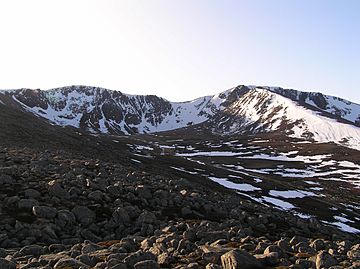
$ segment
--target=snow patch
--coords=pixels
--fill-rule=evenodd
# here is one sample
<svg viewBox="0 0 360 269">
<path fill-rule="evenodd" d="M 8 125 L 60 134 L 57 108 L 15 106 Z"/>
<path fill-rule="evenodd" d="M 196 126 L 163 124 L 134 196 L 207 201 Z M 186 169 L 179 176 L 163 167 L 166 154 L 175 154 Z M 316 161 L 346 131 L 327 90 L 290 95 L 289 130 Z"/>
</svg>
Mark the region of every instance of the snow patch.
<svg viewBox="0 0 360 269">
<path fill-rule="evenodd" d="M 276 197 L 287 198 L 302 198 L 310 196 L 317 196 L 315 193 L 307 191 L 299 190 L 290 190 L 284 191 L 270 190 L 269 193 L 269 195 Z"/>
<path fill-rule="evenodd" d="M 295 206 L 288 202 L 275 198 L 271 197 L 263 196 L 262 198 L 265 202 L 270 203 L 276 207 L 277 207 L 284 210 L 290 210 L 295 208 Z"/>
<path fill-rule="evenodd" d="M 226 178 L 209 177 L 211 180 L 227 188 L 237 190 L 239 191 L 250 192 L 261 190 L 261 189 L 250 184 L 242 183 L 235 183 L 230 181 Z"/>
</svg>

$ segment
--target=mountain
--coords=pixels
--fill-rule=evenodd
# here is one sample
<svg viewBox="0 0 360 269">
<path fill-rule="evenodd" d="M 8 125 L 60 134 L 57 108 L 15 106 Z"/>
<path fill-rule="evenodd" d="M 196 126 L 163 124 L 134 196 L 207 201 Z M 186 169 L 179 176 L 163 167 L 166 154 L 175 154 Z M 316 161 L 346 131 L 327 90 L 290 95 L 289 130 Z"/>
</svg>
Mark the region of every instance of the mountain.
<svg viewBox="0 0 360 269">
<path fill-rule="evenodd" d="M 215 95 L 202 97 L 186 102 L 172 102 L 153 95 L 130 95 L 101 88 L 84 86 L 72 86 L 53 89 L 46 91 L 26 89 L 1 91 L 0 98 L 4 104 L 15 106 L 48 120 L 54 124 L 62 126 L 73 126 L 94 134 L 103 134 L 126 135 L 140 133 L 151 133 L 172 130 L 202 123 L 215 134 L 225 135 L 234 134 L 245 134 L 269 132 L 280 132 L 288 136 L 319 142 L 334 142 L 360 150 L 360 105 L 351 102 L 337 97 L 329 96 L 318 93 L 312 93 L 273 87 L 239 86 Z"/>
<path fill-rule="evenodd" d="M 13 90 L 0 92 L 0 268 L 232 268 L 246 263 L 248 268 L 332 268 L 358 268 L 360 237 L 360 150 L 342 146 L 346 142 L 327 143 L 330 139 L 357 134 L 350 131 L 359 129 L 356 114 L 359 105 L 316 93 L 301 93 L 277 88 L 240 86 L 214 96 L 202 97 L 191 102 L 173 103 L 155 96 L 133 96 L 98 88 L 76 86 L 45 91 L 35 90 Z M 313 143 L 327 134 L 325 143 Z M 325 130 L 338 130 L 332 138 Z"/>
<path fill-rule="evenodd" d="M 308 93 L 293 91 L 289 91 L 279 88 L 254 87 L 252 88 L 247 88 L 245 92 L 241 91 L 237 94 L 237 98 L 223 109 L 210 120 L 210 124 L 212 131 L 218 134 L 249 134 L 269 132 L 279 132 L 291 137 L 301 138 L 307 140 L 321 142 L 335 142 L 353 148 L 360 149 L 360 130 L 359 125 L 360 109 L 360 105 L 338 98 L 324 95 L 317 93 Z"/>
<path fill-rule="evenodd" d="M 12 103 L 19 105 L 24 109 L 48 120 L 55 124 L 63 126 L 71 126 L 83 129 L 92 133 L 115 134 L 123 134 L 146 133 L 175 129 L 202 122 L 206 120 L 217 112 L 219 105 L 223 100 L 213 96 L 208 96 L 196 99 L 190 102 L 178 103 L 172 103 L 162 98 L 151 95 L 145 96 L 124 94 L 118 91 L 113 91 L 101 88 L 80 86 L 73 86 L 69 87 L 59 88 L 46 91 L 25 89 L 2 92 L 3 98 Z"/>
</svg>

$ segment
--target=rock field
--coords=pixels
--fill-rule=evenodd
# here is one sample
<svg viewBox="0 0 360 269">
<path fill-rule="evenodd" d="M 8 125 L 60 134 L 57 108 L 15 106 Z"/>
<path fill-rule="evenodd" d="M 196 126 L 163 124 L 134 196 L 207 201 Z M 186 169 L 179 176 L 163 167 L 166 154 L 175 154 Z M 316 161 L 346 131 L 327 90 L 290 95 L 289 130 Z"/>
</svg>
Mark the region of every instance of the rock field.
<svg viewBox="0 0 360 269">
<path fill-rule="evenodd" d="M 161 173 L 142 171 L 118 160 L 111 161 L 75 155 L 69 152 L 56 150 L 38 150 L 22 147 L 0 147 L 0 269 L 31 268 L 55 269 L 86 268 L 131 269 L 174 268 L 317 268 L 360 268 L 360 241 L 359 236 L 342 232 L 334 228 L 320 224 L 316 219 L 304 220 L 282 211 L 243 200 L 234 192 L 222 188 L 212 189 L 205 185 Z"/>
</svg>

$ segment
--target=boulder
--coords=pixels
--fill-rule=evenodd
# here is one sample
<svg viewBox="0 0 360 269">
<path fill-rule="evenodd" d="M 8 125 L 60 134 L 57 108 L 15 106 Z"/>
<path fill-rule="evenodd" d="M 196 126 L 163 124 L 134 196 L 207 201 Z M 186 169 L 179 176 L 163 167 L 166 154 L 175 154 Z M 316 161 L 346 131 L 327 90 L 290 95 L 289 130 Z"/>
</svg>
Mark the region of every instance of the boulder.
<svg viewBox="0 0 360 269">
<path fill-rule="evenodd" d="M 19 200 L 18 204 L 18 208 L 21 209 L 31 210 L 33 207 L 38 205 L 39 204 L 37 200 L 33 199 L 22 199 L 20 200 Z"/>
<path fill-rule="evenodd" d="M 120 207 L 119 207 L 113 212 L 112 216 L 112 220 L 113 218 L 114 223 L 119 224 L 125 224 L 130 222 L 130 217 L 126 210 L 124 208 Z"/>
<path fill-rule="evenodd" d="M 59 227 L 63 228 L 72 229 L 76 221 L 75 215 L 71 212 L 68 210 L 59 210 L 57 214 L 56 223 Z"/>
<path fill-rule="evenodd" d="M 145 260 L 143 261 L 138 262 L 134 265 L 134 269 L 159 269 L 160 267 L 158 263 L 156 261 L 152 260 Z"/>
<path fill-rule="evenodd" d="M 255 269 L 259 268 L 260 269 L 265 267 L 256 259 L 256 258 L 245 251 L 239 250 L 231 250 L 221 256 L 221 262 L 223 269 Z"/>
<path fill-rule="evenodd" d="M 27 189 L 26 191 L 25 189 L 24 195 L 25 193 L 25 197 L 30 198 L 31 198 L 35 199 L 40 197 L 41 196 L 40 192 L 36 191 L 38 190 L 31 189 Z"/>
<path fill-rule="evenodd" d="M 156 260 L 156 256 L 153 254 L 149 252 L 146 252 L 138 251 L 136 252 L 131 254 L 124 259 L 124 261 L 127 267 L 131 268 L 136 264 L 139 262 L 144 261 L 152 260 L 154 261 Z"/>
<path fill-rule="evenodd" d="M 57 210 L 55 208 L 46 206 L 34 206 L 32 209 L 34 215 L 40 218 L 51 219 L 55 218 L 57 214 Z"/>
<path fill-rule="evenodd" d="M 316 269 L 328 268 L 332 266 L 337 265 L 337 263 L 336 259 L 326 252 L 325 251 L 321 251 L 316 257 Z"/>
<path fill-rule="evenodd" d="M 77 269 L 81 267 L 84 268 L 88 268 L 87 266 L 79 261 L 76 260 L 72 258 L 65 258 L 61 259 L 57 262 L 56 263 L 53 268 L 56 269 Z"/>
<path fill-rule="evenodd" d="M 354 260 L 360 260 L 360 244 L 356 244 L 358 245 L 354 245 L 347 253 L 347 257 Z"/>
<path fill-rule="evenodd" d="M 274 266 L 278 264 L 279 262 L 279 256 L 277 252 L 272 252 L 265 254 L 261 254 L 255 255 L 256 259 L 264 265 L 267 266 Z"/>
<path fill-rule="evenodd" d="M 0 268 L 3 269 L 16 269 L 16 264 L 14 262 L 6 260 L 7 259 L 0 258 Z"/>
<path fill-rule="evenodd" d="M 95 221 L 95 217 L 96 217 L 95 213 L 87 207 L 85 206 L 76 206 L 72 211 L 72 212 L 75 216 L 77 220 L 77 221 L 86 226 L 90 225 L 91 224 Z"/>
<path fill-rule="evenodd" d="M 61 199 L 62 200 L 69 199 L 70 197 L 69 193 L 60 185 L 60 183 L 54 180 L 48 183 L 48 189 L 49 193 L 51 196 L 55 196 Z"/>
<path fill-rule="evenodd" d="M 19 250 L 19 256 L 29 256 L 27 255 L 35 256 L 39 256 L 43 254 L 44 254 L 44 248 L 42 246 L 36 245 L 29 245 L 24 247 Z"/>
<path fill-rule="evenodd" d="M 100 190 L 95 190 L 97 191 L 90 192 L 88 196 L 89 199 L 92 200 L 96 201 L 100 201 L 102 200 L 104 195 Z"/>
<path fill-rule="evenodd" d="M 323 240 L 321 239 L 317 239 L 313 241 L 310 246 L 315 250 L 317 251 L 324 250 L 325 248 L 325 244 Z"/>
<path fill-rule="evenodd" d="M 137 224 L 139 225 L 146 224 L 153 224 L 157 222 L 157 219 L 154 213 L 147 211 L 145 211 L 141 213 L 137 220 Z"/>
</svg>

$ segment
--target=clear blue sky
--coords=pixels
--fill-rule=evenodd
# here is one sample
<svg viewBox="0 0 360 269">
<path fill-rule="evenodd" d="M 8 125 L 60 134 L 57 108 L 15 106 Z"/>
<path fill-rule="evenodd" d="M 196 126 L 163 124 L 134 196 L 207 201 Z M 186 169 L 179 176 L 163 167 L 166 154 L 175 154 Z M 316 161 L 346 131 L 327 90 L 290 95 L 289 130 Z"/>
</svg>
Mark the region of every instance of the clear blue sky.
<svg viewBox="0 0 360 269">
<path fill-rule="evenodd" d="M 360 1 L 355 0 L 161 0 L 17 0 L 0 2 L 0 74 L 0 89 L 26 87 L 47 89 L 53 87 L 75 84 L 100 86 L 133 94 L 156 94 L 175 101 L 182 101 L 228 89 L 239 84 L 279 86 L 308 91 L 316 91 L 339 96 L 360 103 Z"/>
</svg>

